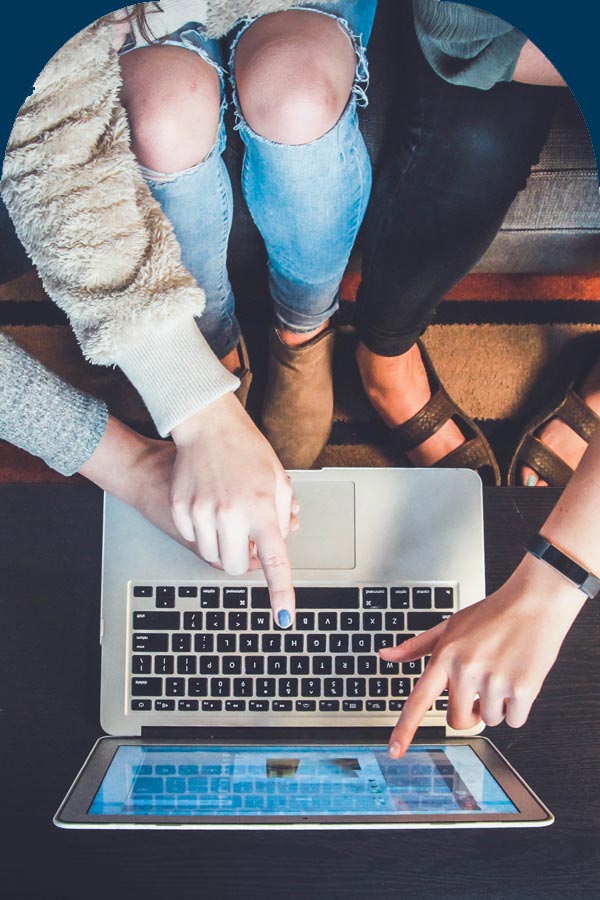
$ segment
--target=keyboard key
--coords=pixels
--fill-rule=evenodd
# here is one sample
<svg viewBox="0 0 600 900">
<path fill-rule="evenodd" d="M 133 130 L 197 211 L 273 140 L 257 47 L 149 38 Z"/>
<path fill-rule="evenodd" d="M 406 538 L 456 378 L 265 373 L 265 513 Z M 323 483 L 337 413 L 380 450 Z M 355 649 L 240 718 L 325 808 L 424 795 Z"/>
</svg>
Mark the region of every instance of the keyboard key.
<svg viewBox="0 0 600 900">
<path fill-rule="evenodd" d="M 157 597 L 155 603 L 156 608 L 175 608 L 175 596 Z"/>
<path fill-rule="evenodd" d="M 362 678 L 352 678 L 346 680 L 345 684 L 346 694 L 349 697 L 364 697 L 366 694 L 366 679 Z"/>
<path fill-rule="evenodd" d="M 405 704 L 405 700 L 392 700 L 388 703 L 390 711 L 401 711 Z"/>
<path fill-rule="evenodd" d="M 152 701 L 149 699 L 140 698 L 136 698 L 131 700 L 131 711 L 147 711 L 152 709 Z"/>
<path fill-rule="evenodd" d="M 344 681 L 340 678 L 325 678 L 323 684 L 323 692 L 326 697 L 341 697 L 344 692 Z"/>
<path fill-rule="evenodd" d="M 292 711 L 293 707 L 293 704 L 291 700 L 274 700 L 272 703 L 272 711 Z"/>
<path fill-rule="evenodd" d="M 332 634 L 329 638 L 329 649 L 330 653 L 347 653 L 349 650 L 349 635 L 345 634 Z"/>
<path fill-rule="evenodd" d="M 339 656 L 335 658 L 335 673 L 338 675 L 350 675 L 354 674 L 355 668 L 355 658 L 352 656 Z"/>
<path fill-rule="evenodd" d="M 307 652 L 312 653 L 322 653 L 326 652 L 327 642 L 326 634 L 311 634 L 307 636 Z"/>
<path fill-rule="evenodd" d="M 342 704 L 342 708 L 344 712 L 357 712 L 362 711 L 363 707 L 363 701 L 357 700 L 344 700 Z"/>
<path fill-rule="evenodd" d="M 175 598 L 175 588 L 172 586 L 156 586 L 156 598 L 159 599 L 170 598 Z"/>
<path fill-rule="evenodd" d="M 393 587 L 390 591 L 390 605 L 392 609 L 408 609 L 410 606 L 410 589 L 407 587 Z"/>
<path fill-rule="evenodd" d="M 359 593 L 358 588 L 338 587 L 295 587 L 296 610 L 325 609 L 339 610 L 359 608 Z M 251 588 L 251 607 L 266 609 L 270 607 L 269 597 L 267 588 Z"/>
<path fill-rule="evenodd" d="M 339 711 L 340 704 L 339 700 L 319 700 L 319 712 L 335 712 Z"/>
<path fill-rule="evenodd" d="M 133 630 L 176 631 L 180 630 L 180 613 L 176 611 L 135 611 L 133 614 Z"/>
<path fill-rule="evenodd" d="M 208 692 L 208 682 L 207 678 L 190 678 L 188 681 L 188 695 L 194 697 L 198 696 L 203 697 L 207 696 Z"/>
<path fill-rule="evenodd" d="M 138 675 L 149 674 L 151 673 L 152 657 L 148 655 L 142 656 L 133 656 L 132 661 L 132 673 Z"/>
<path fill-rule="evenodd" d="M 177 673 L 181 675 L 196 675 L 196 657 L 191 655 L 182 655 L 177 657 Z"/>
<path fill-rule="evenodd" d="M 251 628 L 253 631 L 262 630 L 268 630 L 270 627 L 271 617 L 269 614 L 261 613 L 251 613 Z"/>
<path fill-rule="evenodd" d="M 386 660 L 380 659 L 379 662 L 379 669 L 380 673 L 386 675 L 399 674 L 400 670 L 400 664 L 398 663 Z"/>
<path fill-rule="evenodd" d="M 382 631 L 382 614 L 379 612 L 365 612 L 363 615 L 363 631 Z"/>
<path fill-rule="evenodd" d="M 253 694 L 253 686 L 252 679 L 246 678 L 233 678 L 233 695 L 236 697 L 251 697 Z"/>
<path fill-rule="evenodd" d="M 420 659 L 416 660 L 402 663 L 402 674 L 409 675 L 417 675 L 421 674 L 422 670 L 422 663 Z"/>
<path fill-rule="evenodd" d="M 280 679 L 279 684 L 279 697 L 296 697 L 298 693 L 298 679 L 294 678 L 287 678 L 285 679 Z"/>
<path fill-rule="evenodd" d="M 215 609 L 219 607 L 220 599 L 219 588 L 215 587 L 202 587 L 200 594 L 200 607 L 206 609 Z"/>
<path fill-rule="evenodd" d="M 175 700 L 165 699 L 154 700 L 154 707 L 155 711 L 175 711 Z"/>
<path fill-rule="evenodd" d="M 262 635 L 261 642 L 262 653 L 281 653 L 281 635 L 272 633 Z"/>
<path fill-rule="evenodd" d="M 314 656 L 312 659 L 312 673 L 315 675 L 326 675 L 332 673 L 332 659 L 328 656 Z"/>
<path fill-rule="evenodd" d="M 372 646 L 372 637 L 368 634 L 358 634 L 352 636 L 352 651 L 355 653 L 366 653 L 371 652 Z"/>
<path fill-rule="evenodd" d="M 301 693 L 302 697 L 319 697 L 321 693 L 321 683 L 319 679 L 303 678 L 301 681 Z"/>
<path fill-rule="evenodd" d="M 225 627 L 225 613 L 221 611 L 208 611 L 206 614 L 206 626 L 207 630 L 214 630 L 223 631 Z"/>
<path fill-rule="evenodd" d="M 435 709 L 439 711 L 446 711 L 448 708 L 448 698 L 439 698 L 435 703 Z"/>
<path fill-rule="evenodd" d="M 202 630 L 203 624 L 203 613 L 198 611 L 191 612 L 184 612 L 183 618 L 185 630 L 193 630 L 195 631 Z"/>
<path fill-rule="evenodd" d="M 369 697 L 387 697 L 389 690 L 388 678 L 369 678 Z"/>
<path fill-rule="evenodd" d="M 239 648 L 241 653 L 258 653 L 259 648 L 258 635 L 248 634 L 239 635 Z"/>
<path fill-rule="evenodd" d="M 360 627 L 360 614 L 356 612 L 342 612 L 340 615 L 340 629 L 343 631 L 357 631 Z"/>
<path fill-rule="evenodd" d="M 363 588 L 362 595 L 362 605 L 365 610 L 371 609 L 378 610 L 387 609 L 388 603 L 388 595 L 387 588 L 379 587 L 369 587 Z"/>
<path fill-rule="evenodd" d="M 371 711 L 386 712 L 386 702 L 383 700 L 366 700 L 366 707 L 367 711 Z"/>
<path fill-rule="evenodd" d="M 163 682 L 162 678 L 132 678 L 131 685 L 131 693 L 132 697 L 150 697 L 161 696 L 163 692 Z"/>
<path fill-rule="evenodd" d="M 261 656 L 247 656 L 245 659 L 245 673 L 249 675 L 252 674 L 264 674 L 264 658 Z"/>
<path fill-rule="evenodd" d="M 252 700 L 249 704 L 249 710 L 252 712 L 264 712 L 269 710 L 269 702 L 265 700 Z"/>
<path fill-rule="evenodd" d="M 436 587 L 434 590 L 434 607 L 437 609 L 453 609 L 454 605 L 454 591 L 452 587 Z"/>
<path fill-rule="evenodd" d="M 133 596 L 136 598 L 148 598 L 153 596 L 153 590 L 151 586 L 137 585 L 133 589 Z"/>
<path fill-rule="evenodd" d="M 446 613 L 409 612 L 407 615 L 407 622 L 408 628 L 412 631 L 425 631 L 432 627 L 449 618 L 450 614 Z"/>
<path fill-rule="evenodd" d="M 358 674 L 377 674 L 377 664 L 378 658 L 373 655 L 371 656 L 359 656 L 357 659 L 357 670 Z"/>
<path fill-rule="evenodd" d="M 210 683 L 210 692 L 212 697 L 229 697 L 231 690 L 231 684 L 228 678 L 211 678 Z"/>
<path fill-rule="evenodd" d="M 189 699 L 183 699 L 178 701 L 178 711 L 185 712 L 198 711 L 199 707 L 199 704 L 197 700 Z"/>
<path fill-rule="evenodd" d="M 246 710 L 246 702 L 243 700 L 227 700 L 225 703 L 225 711 L 229 712 L 230 711 L 241 712 Z"/>
<path fill-rule="evenodd" d="M 304 635 L 300 634 L 286 634 L 284 637 L 284 648 L 286 653 L 300 653 L 304 651 Z"/>
<path fill-rule="evenodd" d="M 135 633 L 132 637 L 132 650 L 135 652 L 163 652 L 168 650 L 168 634 L 153 634 Z"/>
<path fill-rule="evenodd" d="M 210 699 L 212 700 L 202 700 L 202 711 L 222 711 L 222 701 L 220 700 Z"/>
<path fill-rule="evenodd" d="M 214 635 L 210 634 L 204 634 L 196 633 L 194 636 L 194 649 L 196 653 L 212 653 L 214 649 Z"/>
<path fill-rule="evenodd" d="M 411 688 L 411 682 L 409 678 L 391 678 L 391 692 L 392 696 L 397 697 L 403 696 L 406 697 L 410 694 Z"/>
<path fill-rule="evenodd" d="M 297 631 L 309 631 L 314 630 L 315 624 L 315 618 L 314 613 L 297 613 L 295 621 L 295 627 Z"/>
<path fill-rule="evenodd" d="M 173 634 L 171 640 L 171 648 L 173 652 L 189 652 L 191 649 L 191 635 L 187 634 Z"/>
<path fill-rule="evenodd" d="M 200 674 L 219 674 L 219 657 L 214 655 L 201 655 L 198 660 L 198 670 Z"/>
<path fill-rule="evenodd" d="M 188 585 L 178 586 L 178 596 L 181 598 L 196 598 L 198 595 L 198 588 L 195 586 Z"/>
<path fill-rule="evenodd" d="M 318 613 L 318 629 L 321 631 L 333 631 L 337 630 L 337 614 L 329 612 L 327 613 Z"/>
<path fill-rule="evenodd" d="M 223 653 L 232 653 L 237 651 L 237 639 L 235 634 L 221 634 L 217 636 L 217 651 Z"/>
<path fill-rule="evenodd" d="M 395 642 L 393 634 L 376 634 L 374 637 L 374 651 L 376 652 L 383 648 L 393 647 Z"/>
<path fill-rule="evenodd" d="M 404 613 L 396 612 L 389 612 L 385 614 L 385 627 L 386 631 L 402 631 L 405 627 L 405 618 Z"/>
<path fill-rule="evenodd" d="M 274 697 L 276 693 L 276 680 L 273 678 L 260 678 L 256 679 L 255 688 L 255 693 L 257 697 Z"/>
<path fill-rule="evenodd" d="M 296 711 L 301 712 L 309 712 L 316 711 L 316 701 L 312 700 L 297 700 L 295 705 Z"/>
<path fill-rule="evenodd" d="M 309 673 L 309 659 L 304 656 L 292 656 L 290 659 L 290 674 L 296 674 L 300 675 Z"/>
<path fill-rule="evenodd" d="M 228 613 L 228 626 L 229 630 L 234 632 L 239 631 L 244 631 L 248 628 L 247 621 L 247 613 L 237 611 Z"/>
<path fill-rule="evenodd" d="M 430 587 L 414 587 L 413 590 L 412 605 L 414 609 L 430 609 L 432 606 L 432 592 Z"/>
<path fill-rule="evenodd" d="M 155 674 L 172 674 L 174 671 L 174 657 L 172 656 L 159 655 L 155 657 Z"/>
<path fill-rule="evenodd" d="M 185 679 L 181 678 L 167 678 L 165 681 L 165 694 L 168 696 L 185 696 Z"/>
<path fill-rule="evenodd" d="M 223 609 L 244 609 L 248 607 L 248 595 L 247 588 L 243 587 L 223 587 Z"/>
<path fill-rule="evenodd" d="M 267 661 L 267 670 L 268 674 L 277 675 L 282 675 L 287 674 L 287 658 L 283 656 L 270 656 Z"/>
</svg>

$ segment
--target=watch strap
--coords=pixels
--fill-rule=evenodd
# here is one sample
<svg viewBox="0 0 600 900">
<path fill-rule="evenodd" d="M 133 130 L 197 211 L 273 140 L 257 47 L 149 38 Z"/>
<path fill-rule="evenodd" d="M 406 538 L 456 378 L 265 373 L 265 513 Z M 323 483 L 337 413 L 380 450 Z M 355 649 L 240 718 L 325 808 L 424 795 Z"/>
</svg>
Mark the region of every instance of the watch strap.
<svg viewBox="0 0 600 900">
<path fill-rule="evenodd" d="M 526 544 L 525 549 L 535 557 L 543 561 L 552 567 L 569 580 L 590 599 L 594 598 L 600 591 L 600 579 L 556 547 L 540 534 L 536 534 Z"/>
</svg>

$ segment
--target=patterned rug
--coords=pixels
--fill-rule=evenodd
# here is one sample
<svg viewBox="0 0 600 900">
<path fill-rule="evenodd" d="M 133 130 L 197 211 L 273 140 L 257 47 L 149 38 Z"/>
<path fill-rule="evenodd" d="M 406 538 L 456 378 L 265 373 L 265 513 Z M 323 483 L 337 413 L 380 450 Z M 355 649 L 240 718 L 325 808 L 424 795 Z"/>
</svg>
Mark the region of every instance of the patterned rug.
<svg viewBox="0 0 600 900">
<path fill-rule="evenodd" d="M 543 400 L 545 375 L 554 368 L 559 352 L 569 343 L 577 353 L 578 339 L 600 328 L 600 298 L 600 276 L 502 276 L 470 274 L 446 297 L 424 339 L 444 386 L 456 402 L 481 425 L 490 440 L 504 470 L 522 426 Z M 51 369 L 78 386 L 105 400 L 112 412 L 146 434 L 154 431 L 143 403 L 118 370 L 86 364 L 64 316 L 47 297 L 33 268 L 0 285 L 0 326 Z M 351 272 L 345 277 L 335 364 L 336 417 L 330 441 L 317 464 L 325 466 L 375 466 L 404 464 L 390 450 L 385 429 L 372 410 L 362 390 L 354 361 L 355 333 L 352 327 L 352 311 L 359 275 Z M 264 286 L 234 286 L 240 301 L 240 315 L 249 345 L 255 377 L 248 409 L 257 416 L 264 379 L 266 303 L 263 316 L 257 316 L 255 298 L 264 293 Z M 42 462 L 0 441 L 0 481 L 58 482 L 65 481 Z"/>
</svg>

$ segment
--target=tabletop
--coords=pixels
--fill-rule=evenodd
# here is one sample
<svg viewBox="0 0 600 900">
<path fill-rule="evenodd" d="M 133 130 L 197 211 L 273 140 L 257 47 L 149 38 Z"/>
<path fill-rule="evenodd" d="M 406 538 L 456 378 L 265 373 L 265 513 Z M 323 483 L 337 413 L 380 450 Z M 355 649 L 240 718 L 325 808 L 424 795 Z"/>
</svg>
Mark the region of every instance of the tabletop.
<svg viewBox="0 0 600 900">
<path fill-rule="evenodd" d="M 504 725 L 485 731 L 555 814 L 557 822 L 548 828 L 416 831 L 200 832 L 64 831 L 52 825 L 52 816 L 101 730 L 99 723 L 99 592 L 102 506 L 100 492 L 89 485 L 11 485 L 0 487 L 0 667 L 4 816 L 0 856 L 0 891 L 6 899 L 67 900 L 105 898 L 254 898 L 378 900 L 389 898 L 455 900 L 588 900 L 600 888 L 600 736 L 598 692 L 600 681 L 600 604 L 590 600 L 573 626 L 525 726 L 515 731 Z M 488 591 L 498 587 L 521 559 L 523 542 L 540 526 L 559 495 L 554 489 L 491 488 L 484 491 Z"/>
</svg>

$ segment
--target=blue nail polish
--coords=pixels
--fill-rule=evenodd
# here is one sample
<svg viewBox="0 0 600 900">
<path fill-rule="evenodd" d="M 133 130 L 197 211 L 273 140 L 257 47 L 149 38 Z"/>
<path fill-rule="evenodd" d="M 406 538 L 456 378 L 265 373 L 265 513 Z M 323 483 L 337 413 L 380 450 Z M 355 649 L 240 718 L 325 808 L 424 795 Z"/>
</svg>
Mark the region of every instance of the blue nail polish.
<svg viewBox="0 0 600 900">
<path fill-rule="evenodd" d="M 529 475 L 526 480 L 526 486 L 534 486 L 537 482 L 537 477 L 534 475 Z"/>
<path fill-rule="evenodd" d="M 288 610 L 283 609 L 278 612 L 278 623 L 279 627 L 284 628 L 290 627 L 292 620 L 291 616 Z"/>
</svg>

